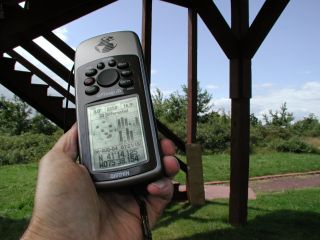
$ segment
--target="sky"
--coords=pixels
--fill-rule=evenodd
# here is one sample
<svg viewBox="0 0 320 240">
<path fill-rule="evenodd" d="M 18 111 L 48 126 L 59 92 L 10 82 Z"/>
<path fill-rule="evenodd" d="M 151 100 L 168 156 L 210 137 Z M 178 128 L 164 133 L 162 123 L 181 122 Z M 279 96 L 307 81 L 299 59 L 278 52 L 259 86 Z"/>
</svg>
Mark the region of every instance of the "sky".
<svg viewBox="0 0 320 240">
<path fill-rule="evenodd" d="M 252 89 L 251 112 L 260 118 L 270 110 L 278 110 L 282 104 L 286 102 L 289 112 L 293 112 L 295 119 L 299 120 L 312 113 L 320 118 L 320 49 L 319 45 L 320 35 L 317 24 L 320 20 L 320 0 L 291 0 L 284 11 L 255 55 L 252 61 Z M 158 88 L 167 96 L 176 91 L 182 92 L 181 85 L 187 84 L 187 9 L 157 0 L 153 0 L 152 30 L 152 55 L 151 78 L 151 92 Z M 56 29 L 54 33 L 75 49 L 79 43 L 94 36 L 114 31 L 131 30 L 141 36 L 142 0 L 120 0 L 114 3 Z M 206 89 L 212 96 L 213 110 L 218 111 L 223 109 L 227 114 L 230 110 L 229 87 L 229 61 L 217 43 L 200 18 L 198 16 L 198 80 L 202 89 Z M 67 68 L 71 69 L 72 61 L 66 57 L 41 37 L 33 40 L 59 59 Z M 214 1 L 230 26 L 230 1 L 224 0 Z M 265 0 L 250 0 L 250 24 L 263 4 Z M 56 75 L 46 69 L 48 74 L 62 83 Z M 37 66 L 41 66 L 32 56 L 28 56 Z M 17 51 L 27 56 L 27 53 L 18 47 Z M 32 81 L 40 83 L 36 76 Z M 2 87 L 0 93 L 7 94 Z M 24 69 L 17 64 L 16 69 Z M 55 96 L 54 91 L 50 93 Z"/>
</svg>

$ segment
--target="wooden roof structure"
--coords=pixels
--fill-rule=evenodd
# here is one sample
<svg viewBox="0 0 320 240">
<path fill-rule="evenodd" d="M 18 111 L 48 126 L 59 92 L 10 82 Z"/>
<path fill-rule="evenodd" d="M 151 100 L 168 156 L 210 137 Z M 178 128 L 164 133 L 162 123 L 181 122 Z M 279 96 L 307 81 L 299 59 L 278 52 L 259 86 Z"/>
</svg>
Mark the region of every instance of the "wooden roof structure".
<svg viewBox="0 0 320 240">
<path fill-rule="evenodd" d="M 250 103 L 252 82 L 251 77 L 251 60 L 267 35 L 290 0 L 266 0 L 259 12 L 249 27 L 249 0 L 231 0 L 231 28 L 227 23 L 212 0 L 161 0 L 161 1 L 177 5 L 188 9 L 188 92 L 187 143 L 195 142 L 196 131 L 197 67 L 197 15 L 201 18 L 229 60 L 230 64 L 230 73 L 231 123 L 231 164 L 229 218 L 231 224 L 240 225 L 247 222 L 247 210 L 249 163 Z M 65 123 L 65 111 L 68 117 L 66 125 L 70 126 L 75 120 L 75 114 L 74 109 L 64 109 L 62 105 L 64 99 L 67 98 L 75 104 L 75 98 L 73 94 L 68 94 L 67 89 L 46 74 L 13 49 L 19 45 L 60 77 L 67 82 L 71 78 L 71 85 L 74 86 L 72 72 L 33 41 L 37 37 L 42 36 L 72 60 L 75 54 L 74 50 L 52 32 L 55 29 L 100 8 L 115 2 L 117 0 L 77 0 L 59 1 L 49 0 L 45 1 L 37 0 L 26 0 L 24 9 L 19 4 L 22 0 L 0 0 L 0 83 L 62 128 Z M 152 0 L 143 0 L 142 17 L 142 45 L 148 70 L 150 76 L 151 56 L 152 10 Z M 172 139 L 181 150 L 185 152 L 185 143 L 174 135 L 167 127 L 158 121 L 158 128 L 166 136 Z M 31 78 L 34 74 L 44 81 L 47 85 L 31 84 Z M 14 70 L 14 66 L 17 61 L 28 69 L 31 73 Z M 46 95 L 49 86 L 56 90 L 62 96 L 56 97 Z M 183 163 L 180 167 L 187 173 L 187 166 Z M 13 58 L 2 57 L 4 52 Z"/>
</svg>

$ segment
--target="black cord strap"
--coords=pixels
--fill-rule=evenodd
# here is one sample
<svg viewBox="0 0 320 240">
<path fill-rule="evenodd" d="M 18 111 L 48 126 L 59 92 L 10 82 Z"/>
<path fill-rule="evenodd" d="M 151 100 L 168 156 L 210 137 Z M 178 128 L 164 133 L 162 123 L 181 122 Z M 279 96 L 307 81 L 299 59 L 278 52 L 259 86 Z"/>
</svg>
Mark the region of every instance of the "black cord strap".
<svg viewBox="0 0 320 240">
<path fill-rule="evenodd" d="M 152 231 L 151 233 L 149 222 L 147 210 L 145 201 L 141 196 L 134 192 L 133 194 L 138 205 L 140 209 L 141 223 L 141 227 L 144 239 L 147 240 L 152 240 Z"/>
<path fill-rule="evenodd" d="M 65 134 L 68 130 L 68 124 L 67 126 L 68 122 L 67 118 L 68 112 L 68 107 L 70 92 L 71 80 L 73 75 L 74 67 L 74 63 L 70 71 L 70 73 L 68 77 L 68 81 L 67 92 L 65 108 L 64 113 L 64 132 Z"/>
</svg>

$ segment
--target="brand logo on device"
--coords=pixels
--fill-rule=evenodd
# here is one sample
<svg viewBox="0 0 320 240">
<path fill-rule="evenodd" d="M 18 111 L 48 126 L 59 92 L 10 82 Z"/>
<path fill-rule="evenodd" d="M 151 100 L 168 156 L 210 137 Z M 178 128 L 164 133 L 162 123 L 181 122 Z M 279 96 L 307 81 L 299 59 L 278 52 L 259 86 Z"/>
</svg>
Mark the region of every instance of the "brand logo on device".
<svg viewBox="0 0 320 240">
<path fill-rule="evenodd" d="M 123 171 L 121 171 L 113 173 L 112 172 L 110 178 L 112 179 L 116 179 L 130 176 L 130 172 L 127 170 Z"/>
<path fill-rule="evenodd" d="M 105 36 L 101 38 L 99 43 L 95 46 L 95 50 L 101 53 L 105 53 L 110 51 L 114 49 L 117 45 L 117 44 L 113 36 Z"/>
</svg>

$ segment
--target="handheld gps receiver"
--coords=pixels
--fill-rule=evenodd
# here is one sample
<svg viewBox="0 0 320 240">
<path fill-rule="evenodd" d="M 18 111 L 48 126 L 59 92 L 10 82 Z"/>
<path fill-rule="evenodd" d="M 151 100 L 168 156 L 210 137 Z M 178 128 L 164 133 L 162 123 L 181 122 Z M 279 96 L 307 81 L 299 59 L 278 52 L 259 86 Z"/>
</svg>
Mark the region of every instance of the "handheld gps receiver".
<svg viewBox="0 0 320 240">
<path fill-rule="evenodd" d="M 75 77 L 76 105 L 79 139 L 79 147 L 81 163 L 87 167 L 97 187 L 109 188 L 124 187 L 150 181 L 160 177 L 162 173 L 162 166 L 157 134 L 146 72 L 139 39 L 135 33 L 126 31 L 109 33 L 94 37 L 81 43 L 76 50 L 75 63 Z"/>
</svg>

